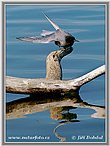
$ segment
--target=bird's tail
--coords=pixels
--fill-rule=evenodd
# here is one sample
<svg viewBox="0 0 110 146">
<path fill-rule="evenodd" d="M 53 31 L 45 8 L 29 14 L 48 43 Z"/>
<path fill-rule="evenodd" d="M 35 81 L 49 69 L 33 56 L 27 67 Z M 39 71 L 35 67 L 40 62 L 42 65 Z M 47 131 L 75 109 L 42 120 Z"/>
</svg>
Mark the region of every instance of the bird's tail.
<svg viewBox="0 0 110 146">
<path fill-rule="evenodd" d="M 56 30 L 61 29 L 58 25 L 53 22 L 44 12 L 42 12 L 45 17 L 51 24 Z"/>
</svg>

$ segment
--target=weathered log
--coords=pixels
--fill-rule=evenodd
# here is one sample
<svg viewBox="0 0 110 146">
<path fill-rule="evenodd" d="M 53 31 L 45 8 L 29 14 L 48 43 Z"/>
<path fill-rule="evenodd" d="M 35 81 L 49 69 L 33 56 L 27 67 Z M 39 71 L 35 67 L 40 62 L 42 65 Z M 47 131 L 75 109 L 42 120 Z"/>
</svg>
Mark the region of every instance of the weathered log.
<svg viewBox="0 0 110 146">
<path fill-rule="evenodd" d="M 47 57 L 46 62 L 46 78 L 42 79 L 33 79 L 19 78 L 6 76 L 6 91 L 12 93 L 31 94 L 35 94 L 44 93 L 42 94 L 49 93 L 57 93 L 62 94 L 67 93 L 71 91 L 78 91 L 79 88 L 84 84 L 105 73 L 105 65 L 102 66 L 80 77 L 75 79 L 71 80 L 62 81 L 62 74 L 61 59 L 65 56 L 69 54 L 73 51 L 73 48 L 71 47 L 67 48 L 62 48 L 56 51 L 51 52 Z"/>
<path fill-rule="evenodd" d="M 55 80 L 39 79 L 31 79 L 21 78 L 11 77 L 7 76 L 6 79 L 6 91 L 12 93 L 30 94 L 41 93 L 63 93 L 71 91 L 77 91 L 82 85 L 87 83 L 94 79 L 95 78 L 105 73 L 105 65 L 102 66 L 80 77 L 76 79 L 68 80 Z"/>
<path fill-rule="evenodd" d="M 105 65 L 101 65 L 103 66 L 99 67 L 96 69 L 82 76 L 71 81 L 71 85 L 80 87 L 81 86 L 87 83 L 96 78 L 105 73 Z"/>
<path fill-rule="evenodd" d="M 67 48 L 64 48 L 66 49 L 62 48 L 56 51 L 52 52 L 47 56 L 46 63 L 46 79 L 58 80 L 62 80 L 62 70 L 61 63 L 60 63 L 62 58 L 67 55 L 71 53 L 73 50 L 73 48 L 71 47 Z"/>
</svg>

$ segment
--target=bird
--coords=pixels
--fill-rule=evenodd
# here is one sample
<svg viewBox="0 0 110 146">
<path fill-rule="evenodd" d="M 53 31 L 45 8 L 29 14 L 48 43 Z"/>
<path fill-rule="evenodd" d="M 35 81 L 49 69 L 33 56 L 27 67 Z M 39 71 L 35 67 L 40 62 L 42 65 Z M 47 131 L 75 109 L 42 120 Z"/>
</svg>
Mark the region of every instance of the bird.
<svg viewBox="0 0 110 146">
<path fill-rule="evenodd" d="M 42 30 L 41 36 L 39 37 L 35 36 L 29 37 L 21 37 L 15 38 L 20 40 L 23 41 L 35 43 L 47 43 L 54 42 L 57 46 L 65 48 L 71 47 L 74 43 L 75 42 L 79 42 L 79 40 L 75 39 L 76 38 L 69 33 L 63 30 L 54 22 L 43 12 L 43 14 L 45 17 L 55 29 L 57 31 L 54 31 Z"/>
</svg>

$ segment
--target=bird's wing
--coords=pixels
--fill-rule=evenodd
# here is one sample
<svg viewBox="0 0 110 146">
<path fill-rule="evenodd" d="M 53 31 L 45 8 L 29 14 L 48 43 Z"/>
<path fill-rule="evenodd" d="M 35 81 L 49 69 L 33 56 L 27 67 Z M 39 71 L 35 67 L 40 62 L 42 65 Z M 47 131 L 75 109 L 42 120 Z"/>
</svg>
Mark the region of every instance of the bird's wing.
<svg viewBox="0 0 110 146">
<path fill-rule="evenodd" d="M 45 36 L 55 33 L 53 31 L 43 30 L 42 29 L 41 36 Z"/>
<path fill-rule="evenodd" d="M 48 43 L 54 41 L 55 41 L 55 37 L 54 32 L 53 34 L 47 35 L 43 37 L 22 37 L 16 38 L 22 41 L 30 42 L 37 43 Z"/>
<path fill-rule="evenodd" d="M 58 25 L 53 22 L 45 13 L 43 13 L 46 18 L 56 30 L 61 29 Z"/>
</svg>

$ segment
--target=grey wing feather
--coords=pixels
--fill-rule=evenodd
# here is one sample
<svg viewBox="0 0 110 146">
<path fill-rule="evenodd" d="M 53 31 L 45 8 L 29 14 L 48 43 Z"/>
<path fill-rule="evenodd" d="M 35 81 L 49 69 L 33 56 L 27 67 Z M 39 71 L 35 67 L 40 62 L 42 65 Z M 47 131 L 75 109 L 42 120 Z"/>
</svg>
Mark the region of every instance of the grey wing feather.
<svg viewBox="0 0 110 146">
<path fill-rule="evenodd" d="M 54 41 L 55 41 L 55 34 L 53 33 L 54 34 L 47 35 L 43 37 L 22 37 L 16 38 L 22 41 L 30 42 L 37 43 L 48 43 Z"/>
<path fill-rule="evenodd" d="M 54 33 L 54 31 L 42 30 L 41 35 L 42 36 L 44 36 L 49 35 Z"/>
</svg>

